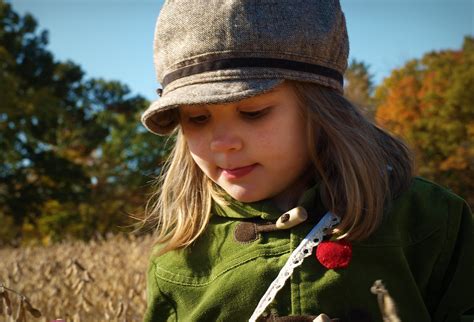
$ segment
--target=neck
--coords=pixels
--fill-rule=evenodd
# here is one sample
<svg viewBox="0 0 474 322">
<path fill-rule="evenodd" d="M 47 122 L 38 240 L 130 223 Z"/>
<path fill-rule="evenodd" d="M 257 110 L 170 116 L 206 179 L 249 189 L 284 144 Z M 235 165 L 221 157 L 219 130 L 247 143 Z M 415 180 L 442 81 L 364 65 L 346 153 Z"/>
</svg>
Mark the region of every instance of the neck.
<svg viewBox="0 0 474 322">
<path fill-rule="evenodd" d="M 289 209 L 296 207 L 299 200 L 304 191 L 308 188 L 308 186 L 311 181 L 311 176 L 309 176 L 305 173 L 286 189 L 282 192 L 272 198 L 273 202 L 275 203 L 276 207 L 282 211 L 286 211 Z"/>
</svg>

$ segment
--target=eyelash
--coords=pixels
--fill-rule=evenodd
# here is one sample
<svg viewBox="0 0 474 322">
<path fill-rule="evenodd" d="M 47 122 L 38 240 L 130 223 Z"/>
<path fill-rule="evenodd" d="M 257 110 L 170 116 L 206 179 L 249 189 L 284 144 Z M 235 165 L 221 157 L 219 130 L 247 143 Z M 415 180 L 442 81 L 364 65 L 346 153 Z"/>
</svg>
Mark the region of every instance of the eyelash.
<svg viewBox="0 0 474 322">
<path fill-rule="evenodd" d="M 267 109 L 266 108 L 258 111 L 246 112 L 241 111 L 240 114 L 241 114 L 246 118 L 253 120 L 257 119 L 263 116 L 267 113 Z"/>
<path fill-rule="evenodd" d="M 255 120 L 260 118 L 264 116 L 269 112 L 270 108 L 271 107 L 267 107 L 256 111 L 240 111 L 239 113 L 245 118 L 249 120 Z M 190 122 L 199 125 L 205 124 L 208 120 L 210 117 L 210 115 L 204 114 L 203 115 L 191 116 L 188 118 Z"/>
<path fill-rule="evenodd" d="M 240 112 L 245 118 L 250 119 L 257 119 L 265 115 L 266 115 L 270 108 L 268 107 L 260 110 L 247 112 L 243 111 Z"/>
<path fill-rule="evenodd" d="M 199 116 L 189 117 L 189 121 L 192 123 L 197 124 L 203 124 L 209 119 L 209 115 L 197 115 Z"/>
</svg>

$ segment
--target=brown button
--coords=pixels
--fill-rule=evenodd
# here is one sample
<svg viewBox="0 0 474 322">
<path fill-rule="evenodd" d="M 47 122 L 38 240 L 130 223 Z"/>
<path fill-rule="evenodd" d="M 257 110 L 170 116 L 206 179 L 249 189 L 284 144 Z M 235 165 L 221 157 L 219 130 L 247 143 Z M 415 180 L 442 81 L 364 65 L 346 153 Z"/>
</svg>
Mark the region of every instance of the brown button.
<svg viewBox="0 0 474 322">
<path fill-rule="evenodd" d="M 287 222 L 290 218 L 290 214 L 286 213 L 280 217 L 281 224 L 282 223 L 283 223 Z"/>
<path fill-rule="evenodd" d="M 284 214 L 277 220 L 276 224 L 276 228 L 279 229 L 288 229 L 292 228 L 301 223 L 307 220 L 308 216 L 306 210 L 302 207 L 299 206 L 290 210 Z"/>
</svg>

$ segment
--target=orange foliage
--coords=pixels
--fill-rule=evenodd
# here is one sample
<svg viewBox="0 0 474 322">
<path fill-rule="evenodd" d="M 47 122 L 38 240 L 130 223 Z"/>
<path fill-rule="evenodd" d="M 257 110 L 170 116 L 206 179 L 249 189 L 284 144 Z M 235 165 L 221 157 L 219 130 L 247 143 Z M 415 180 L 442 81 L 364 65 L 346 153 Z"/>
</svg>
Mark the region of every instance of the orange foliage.
<svg viewBox="0 0 474 322">
<path fill-rule="evenodd" d="M 474 173 L 472 169 L 474 163 L 474 39 L 467 36 L 461 50 L 449 50 L 428 53 L 420 59 L 407 62 L 402 68 L 393 71 L 376 90 L 374 99 L 377 105 L 375 119 L 378 124 L 406 140 L 415 152 L 416 163 L 418 174 L 426 177 L 452 189 L 473 204 L 474 200 Z"/>
</svg>

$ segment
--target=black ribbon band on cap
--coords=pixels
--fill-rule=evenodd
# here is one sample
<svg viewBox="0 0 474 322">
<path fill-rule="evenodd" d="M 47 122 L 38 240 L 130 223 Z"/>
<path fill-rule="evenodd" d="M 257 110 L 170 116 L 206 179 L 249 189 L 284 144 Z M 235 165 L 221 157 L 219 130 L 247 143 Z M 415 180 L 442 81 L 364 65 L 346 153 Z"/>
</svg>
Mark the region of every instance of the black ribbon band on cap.
<svg viewBox="0 0 474 322">
<path fill-rule="evenodd" d="M 162 85 L 164 88 L 170 83 L 178 79 L 189 76 L 206 72 L 227 69 L 247 67 L 276 68 L 291 70 L 315 74 L 333 79 L 343 85 L 343 75 L 335 70 L 324 66 L 313 64 L 282 59 L 262 58 L 255 58 L 249 57 L 247 58 L 234 58 L 205 62 L 181 68 L 165 76 Z"/>
</svg>

